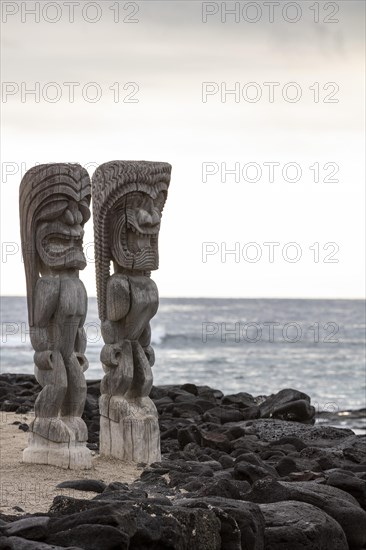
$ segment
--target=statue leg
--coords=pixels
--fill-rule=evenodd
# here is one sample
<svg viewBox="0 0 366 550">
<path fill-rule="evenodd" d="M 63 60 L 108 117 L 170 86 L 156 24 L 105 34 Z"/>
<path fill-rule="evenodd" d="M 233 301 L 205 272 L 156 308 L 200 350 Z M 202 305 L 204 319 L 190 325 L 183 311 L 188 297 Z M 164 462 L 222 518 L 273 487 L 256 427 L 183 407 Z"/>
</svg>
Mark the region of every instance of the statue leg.
<svg viewBox="0 0 366 550">
<path fill-rule="evenodd" d="M 101 395 L 106 394 L 111 396 L 124 395 L 129 388 L 132 382 L 134 369 L 131 342 L 127 340 L 120 345 L 106 345 L 102 348 L 101 357 L 103 368 L 106 373 L 101 383 Z"/>
<path fill-rule="evenodd" d="M 138 342 L 133 342 L 133 363 L 134 367 L 133 374 L 133 379 L 127 394 L 127 398 L 147 397 L 151 390 L 153 383 L 153 379 L 152 370 L 144 351 Z"/>
<path fill-rule="evenodd" d="M 43 388 L 39 394 L 35 403 L 35 419 L 30 427 L 31 431 L 38 434 L 44 438 L 56 442 L 68 442 L 70 439 L 70 431 L 59 417 L 62 406 L 67 390 L 67 375 L 63 359 L 60 352 L 52 352 L 48 354 L 48 361 L 47 368 L 41 368 L 35 366 L 35 374 L 37 380 Z M 39 360 L 39 353 L 35 358 L 42 367 L 45 365 Z"/>
<path fill-rule="evenodd" d="M 124 396 L 112 394 L 108 402 L 101 398 L 100 403 L 101 418 L 100 437 L 100 450 L 101 454 L 129 461 L 151 463 L 161 459 L 160 448 L 160 437 L 157 410 L 154 404 L 148 396 L 152 385 L 152 371 L 143 349 L 139 343 L 131 342 L 132 352 L 124 356 L 121 364 L 126 368 L 127 362 L 129 365 L 130 385 Z M 105 409 L 108 403 L 108 411 Z M 131 381 L 131 372 L 133 376 Z"/>
<path fill-rule="evenodd" d="M 67 377 L 67 391 L 64 397 L 61 410 L 62 419 L 72 432 L 75 440 L 81 442 L 87 441 L 88 437 L 87 427 L 81 417 L 83 413 L 87 392 L 87 386 L 84 373 L 88 365 L 85 361 L 85 356 L 76 354 L 72 354 L 70 358 L 65 362 Z"/>
<path fill-rule="evenodd" d="M 35 408 L 35 418 L 30 427 L 28 447 L 23 452 L 23 462 L 41 464 L 47 464 L 65 468 L 76 469 L 80 468 L 86 469 L 91 467 L 91 458 L 89 449 L 83 444 L 75 443 L 75 433 L 71 426 L 61 416 L 63 404 L 68 392 L 68 384 L 67 369 L 60 352 L 40 352 L 35 359 L 40 366 L 36 366 L 36 378 L 43 387 L 36 401 Z"/>
<path fill-rule="evenodd" d="M 120 409 L 125 410 L 125 395 L 129 388 L 132 382 L 134 368 L 131 342 L 126 339 L 121 346 L 105 345 L 101 352 L 101 358 L 103 369 L 106 373 L 101 382 L 101 397 L 99 401 L 99 405 L 101 417 L 111 418 L 118 421 L 120 412 Z M 114 402 L 114 407 L 110 407 L 111 397 L 115 397 Z"/>
</svg>

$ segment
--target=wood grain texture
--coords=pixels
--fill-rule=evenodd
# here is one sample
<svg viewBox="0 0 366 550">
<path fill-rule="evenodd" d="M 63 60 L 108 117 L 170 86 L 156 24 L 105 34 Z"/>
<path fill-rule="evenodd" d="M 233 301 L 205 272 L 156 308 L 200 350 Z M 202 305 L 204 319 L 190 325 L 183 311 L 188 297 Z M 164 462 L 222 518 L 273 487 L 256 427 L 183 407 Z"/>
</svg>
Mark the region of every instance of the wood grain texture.
<svg viewBox="0 0 366 550">
<path fill-rule="evenodd" d="M 87 310 L 87 297 L 84 285 L 79 278 L 79 270 L 87 266 L 82 246 L 84 232 L 83 228 L 90 215 L 89 207 L 91 195 L 90 179 L 86 171 L 79 165 L 62 163 L 37 166 L 26 172 L 20 186 L 20 217 L 22 246 L 27 284 L 28 311 L 31 341 L 34 350 L 35 376 L 42 387 L 35 404 L 35 418 L 30 427 L 29 445 L 23 454 L 23 462 L 50 464 L 73 469 L 91 467 L 90 451 L 86 447 L 87 429 L 82 417 L 86 396 L 86 383 L 84 373 L 89 364 L 85 355 L 86 339 L 83 327 Z"/>
<path fill-rule="evenodd" d="M 113 161 L 100 166 L 94 174 L 92 184 L 98 305 L 105 344 L 101 353 L 101 359 L 105 373 L 101 386 L 100 411 L 101 415 L 100 448 L 102 454 L 123 460 L 150 463 L 160 459 L 160 438 L 157 411 L 149 396 L 153 381 L 152 368 L 155 358 L 151 343 L 150 319 L 156 314 L 159 302 L 158 290 L 149 273 L 158 268 L 158 240 L 162 212 L 166 199 L 170 180 L 171 166 L 165 163 L 140 161 Z M 110 274 L 111 261 L 114 266 L 114 274 Z"/>
</svg>

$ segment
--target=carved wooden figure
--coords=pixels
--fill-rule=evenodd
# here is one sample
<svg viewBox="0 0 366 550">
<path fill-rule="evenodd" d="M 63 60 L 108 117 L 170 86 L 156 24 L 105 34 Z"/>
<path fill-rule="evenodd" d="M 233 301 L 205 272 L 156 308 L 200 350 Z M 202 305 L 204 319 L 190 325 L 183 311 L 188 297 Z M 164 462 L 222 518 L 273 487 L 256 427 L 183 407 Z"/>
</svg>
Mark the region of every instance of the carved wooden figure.
<svg viewBox="0 0 366 550">
<path fill-rule="evenodd" d="M 89 366 L 85 355 L 86 339 L 83 327 L 87 310 L 87 295 L 83 284 L 79 279 L 79 270 L 84 269 L 87 263 L 82 248 L 84 231 L 83 226 L 90 216 L 89 206 L 91 195 L 90 179 L 87 173 L 79 164 L 42 164 L 29 170 L 23 178 L 20 187 L 20 213 L 21 237 L 27 286 L 28 311 L 31 342 L 34 349 L 35 375 L 42 388 L 35 403 L 35 418 L 30 426 L 29 443 L 23 454 L 23 462 L 47 464 L 74 469 L 91 467 L 91 454 L 86 446 L 87 428 L 81 417 L 83 412 L 86 396 L 86 384 L 84 372 Z"/>
<path fill-rule="evenodd" d="M 157 312 L 159 299 L 157 287 L 150 277 L 150 271 L 158 269 L 158 239 L 162 210 L 167 197 L 171 168 L 168 163 L 139 161 L 113 161 L 101 165 L 94 174 L 92 184 L 98 305 L 105 344 L 101 353 L 101 359 L 105 373 L 101 386 L 100 411 L 101 416 L 100 435 L 100 453 L 124 460 L 149 463 L 160 460 L 160 437 L 157 410 L 149 395 L 153 380 L 151 367 L 154 363 L 154 352 L 150 344 L 151 334 L 149 321 Z M 110 275 L 110 262 L 114 263 L 114 274 Z"/>
</svg>

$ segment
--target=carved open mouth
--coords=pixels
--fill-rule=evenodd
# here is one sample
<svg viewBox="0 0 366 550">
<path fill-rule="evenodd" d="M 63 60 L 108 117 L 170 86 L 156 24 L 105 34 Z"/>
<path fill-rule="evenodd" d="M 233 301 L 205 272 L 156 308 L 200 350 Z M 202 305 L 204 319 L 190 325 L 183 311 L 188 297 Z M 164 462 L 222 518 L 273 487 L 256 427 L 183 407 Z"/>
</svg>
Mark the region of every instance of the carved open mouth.
<svg viewBox="0 0 366 550">
<path fill-rule="evenodd" d="M 125 252 L 135 253 L 150 250 L 156 246 L 159 227 L 155 228 L 144 229 L 144 233 L 138 229 L 133 225 L 127 223 L 125 230 L 122 233 L 122 244 Z"/>
<path fill-rule="evenodd" d="M 82 235 L 51 234 L 44 238 L 42 242 L 42 246 L 47 255 L 54 257 L 60 257 L 71 252 L 78 251 L 82 251 Z"/>
</svg>

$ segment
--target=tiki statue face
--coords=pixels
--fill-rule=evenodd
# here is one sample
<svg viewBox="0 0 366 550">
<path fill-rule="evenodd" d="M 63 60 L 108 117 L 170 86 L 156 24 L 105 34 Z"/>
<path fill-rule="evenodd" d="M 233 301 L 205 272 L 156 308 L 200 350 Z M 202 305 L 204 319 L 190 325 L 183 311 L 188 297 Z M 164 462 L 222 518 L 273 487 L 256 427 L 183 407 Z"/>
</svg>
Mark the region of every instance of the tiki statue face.
<svg viewBox="0 0 366 550">
<path fill-rule="evenodd" d="M 22 247 L 27 285 L 29 324 L 33 327 L 33 300 L 35 288 L 39 277 L 53 270 L 59 271 L 63 269 L 83 269 L 87 264 L 82 250 L 83 226 L 90 216 L 89 206 L 91 197 L 91 190 L 90 179 L 87 171 L 78 164 L 62 163 L 53 163 L 36 166 L 27 171 L 21 182 L 19 203 Z"/>
<path fill-rule="evenodd" d="M 95 172 L 92 180 L 96 271 L 99 316 L 102 321 L 106 320 L 106 294 L 107 282 L 110 275 L 110 263 L 113 262 L 115 271 L 125 271 L 150 276 L 150 272 L 158 268 L 158 237 L 163 207 L 166 200 L 170 181 L 171 167 L 169 163 L 144 161 L 112 161 L 99 166 Z"/>
<path fill-rule="evenodd" d="M 166 199 L 166 192 L 162 191 L 158 192 L 152 187 L 151 193 L 136 191 L 126 194 L 116 203 L 111 213 L 110 237 L 112 257 L 116 264 L 123 268 L 144 271 L 157 270 L 159 261 L 158 250 L 158 238 L 162 209 Z"/>
<path fill-rule="evenodd" d="M 90 216 L 90 212 L 88 204 L 88 199 L 78 200 L 68 197 L 66 195 L 56 198 L 59 199 L 45 205 L 40 211 L 37 217 L 36 234 L 36 241 L 37 251 L 41 261 L 44 266 L 57 270 L 73 268 L 78 269 L 84 269 L 86 266 L 86 261 L 82 247 L 82 243 L 84 232 L 83 227 Z"/>
</svg>

